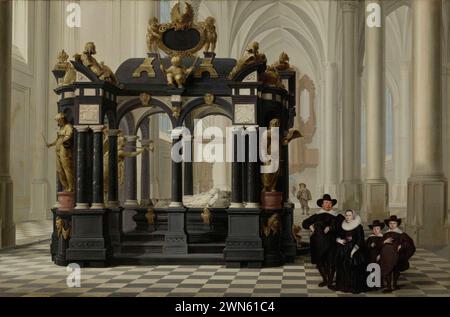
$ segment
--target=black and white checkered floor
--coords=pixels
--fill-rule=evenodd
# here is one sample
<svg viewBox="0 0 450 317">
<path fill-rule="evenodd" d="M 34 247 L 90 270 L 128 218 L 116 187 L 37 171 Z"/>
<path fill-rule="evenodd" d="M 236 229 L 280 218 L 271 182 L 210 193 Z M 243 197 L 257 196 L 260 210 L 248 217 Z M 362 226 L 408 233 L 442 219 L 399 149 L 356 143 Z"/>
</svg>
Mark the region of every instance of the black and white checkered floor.
<svg viewBox="0 0 450 317">
<path fill-rule="evenodd" d="M 69 288 L 66 283 L 68 275 L 66 268 L 54 265 L 50 258 L 48 241 L 21 248 L 0 252 L 0 296 L 190 296 L 227 296 L 231 297 L 238 296 L 297 296 L 301 297 L 312 296 L 385 296 L 389 297 L 408 296 L 439 296 L 450 297 L 450 262 L 440 258 L 425 249 L 418 249 L 411 262 L 411 267 L 400 279 L 401 289 L 391 294 L 383 294 L 379 291 L 356 295 L 335 292 L 317 286 L 320 277 L 314 266 L 310 264 L 308 255 L 298 257 L 294 263 L 278 268 L 248 269 L 228 269 L 219 265 L 184 266 L 176 265 L 138 266 L 124 266 L 104 268 L 81 268 L 81 287 Z"/>
</svg>

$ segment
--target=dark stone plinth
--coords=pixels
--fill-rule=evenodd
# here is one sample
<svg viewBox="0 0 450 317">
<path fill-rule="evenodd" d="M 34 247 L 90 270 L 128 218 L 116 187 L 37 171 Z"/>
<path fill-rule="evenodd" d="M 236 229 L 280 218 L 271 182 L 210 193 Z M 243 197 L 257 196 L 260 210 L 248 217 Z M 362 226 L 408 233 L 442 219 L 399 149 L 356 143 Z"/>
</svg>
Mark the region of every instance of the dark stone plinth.
<svg viewBox="0 0 450 317">
<path fill-rule="evenodd" d="M 185 226 L 185 222 L 186 210 L 183 206 L 179 208 L 167 208 L 168 222 L 168 230 L 164 240 L 163 253 L 166 254 L 187 254 L 188 250 L 186 231 Z"/>
<path fill-rule="evenodd" d="M 297 253 L 297 246 L 295 238 L 294 238 L 292 229 L 294 224 L 293 217 L 293 207 L 287 207 L 283 209 L 281 216 L 282 222 L 282 229 L 281 248 L 284 258 L 286 262 L 293 262 Z"/>
<path fill-rule="evenodd" d="M 227 209 L 223 208 L 209 208 L 211 214 L 210 223 L 204 223 L 202 216 L 203 210 L 202 208 L 188 208 L 186 215 L 186 230 L 189 243 L 198 243 L 225 242 L 227 236 L 228 222 Z"/>
<path fill-rule="evenodd" d="M 66 252 L 66 257 L 68 261 L 80 263 L 84 265 L 89 265 L 89 262 L 101 262 L 108 263 L 112 255 L 112 249 L 110 240 L 110 236 L 106 219 L 107 210 L 102 209 L 96 210 L 75 210 L 72 214 L 72 235 L 69 243 L 69 247 Z"/>
<path fill-rule="evenodd" d="M 227 266 L 227 267 L 238 266 L 245 266 L 260 265 L 264 258 L 264 252 L 260 235 L 260 217 L 261 209 L 241 208 L 231 208 L 227 210 L 228 218 L 228 236 L 226 242 L 226 246 L 224 250 L 224 256 Z"/>
<path fill-rule="evenodd" d="M 109 208 L 105 214 L 106 224 L 107 222 L 107 227 L 109 235 L 109 240 L 112 246 L 113 250 L 117 250 L 120 246 L 122 240 L 123 234 L 122 225 L 122 221 L 123 207 L 118 207 L 116 208 Z"/>
</svg>

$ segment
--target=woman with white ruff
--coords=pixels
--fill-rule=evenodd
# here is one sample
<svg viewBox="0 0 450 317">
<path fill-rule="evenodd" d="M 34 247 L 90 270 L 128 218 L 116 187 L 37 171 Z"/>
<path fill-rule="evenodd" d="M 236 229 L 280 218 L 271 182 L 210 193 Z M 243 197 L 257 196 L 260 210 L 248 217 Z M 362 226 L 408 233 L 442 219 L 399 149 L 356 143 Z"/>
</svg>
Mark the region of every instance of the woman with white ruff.
<svg viewBox="0 0 450 317">
<path fill-rule="evenodd" d="M 338 227 L 336 242 L 337 242 L 336 257 L 336 289 L 345 292 L 359 293 L 366 290 L 366 278 L 365 267 L 366 263 L 364 247 L 365 249 L 364 231 L 361 223 L 361 219 L 353 210 L 349 209 L 345 211 L 345 219 L 339 228 Z"/>
</svg>

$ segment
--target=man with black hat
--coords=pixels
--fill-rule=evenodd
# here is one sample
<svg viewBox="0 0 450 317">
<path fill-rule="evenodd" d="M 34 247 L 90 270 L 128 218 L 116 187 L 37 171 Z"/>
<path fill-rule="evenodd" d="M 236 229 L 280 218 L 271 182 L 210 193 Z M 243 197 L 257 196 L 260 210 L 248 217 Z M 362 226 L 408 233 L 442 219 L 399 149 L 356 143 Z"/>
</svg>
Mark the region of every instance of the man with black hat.
<svg viewBox="0 0 450 317">
<path fill-rule="evenodd" d="M 337 203 L 337 199 L 332 199 L 329 194 L 325 194 L 322 199 L 317 200 L 317 205 L 322 209 L 303 221 L 302 226 L 305 229 L 309 229 L 312 233 L 310 239 L 311 263 L 316 265 L 322 277 L 322 282 L 318 285 L 321 287 L 327 286 L 331 289 L 335 289 L 333 282 L 335 271 L 336 230 L 337 226 L 341 224 L 343 220 L 343 216 L 336 213 L 332 208 Z"/>
<path fill-rule="evenodd" d="M 384 220 L 384 222 L 388 227 L 388 229 L 383 236 L 383 245 L 380 252 L 380 266 L 384 284 L 384 288 L 383 292 L 387 293 L 399 288 L 397 283 L 401 272 L 406 271 L 409 267 L 409 260 L 415 252 L 416 249 L 413 240 L 408 235 L 398 228 L 401 223 L 401 219 L 394 215 L 389 218 Z M 393 289 L 392 286 L 392 280 L 393 282 Z"/>
<path fill-rule="evenodd" d="M 380 258 L 380 251 L 384 240 L 382 230 L 386 224 L 378 220 L 374 220 L 372 224 L 367 226 L 372 230 L 372 234 L 368 238 L 366 241 L 366 247 L 368 252 L 367 261 L 368 264 L 373 263 L 377 263 Z"/>
</svg>

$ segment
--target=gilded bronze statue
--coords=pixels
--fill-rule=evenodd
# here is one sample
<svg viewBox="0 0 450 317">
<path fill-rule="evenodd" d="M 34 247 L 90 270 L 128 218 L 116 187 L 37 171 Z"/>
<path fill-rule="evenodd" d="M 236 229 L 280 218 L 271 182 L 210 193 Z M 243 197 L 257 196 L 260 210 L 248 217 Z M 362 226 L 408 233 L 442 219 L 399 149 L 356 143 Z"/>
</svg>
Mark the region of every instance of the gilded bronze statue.
<svg viewBox="0 0 450 317">
<path fill-rule="evenodd" d="M 205 19 L 204 27 L 205 31 L 205 52 L 215 52 L 216 44 L 217 40 L 217 36 L 215 24 L 215 20 L 214 18 L 210 16 Z"/>
<path fill-rule="evenodd" d="M 229 79 L 233 78 L 243 67 L 251 63 L 258 61 L 267 61 L 266 56 L 263 54 L 259 53 L 259 43 L 257 42 L 251 42 L 253 43 L 249 44 L 245 51 L 245 52 L 242 57 L 238 60 L 236 65 L 232 70 L 229 75 Z"/>
<path fill-rule="evenodd" d="M 117 141 L 117 153 L 118 175 L 118 179 L 119 185 L 123 185 L 125 177 L 125 157 L 135 157 L 141 154 L 146 150 L 154 151 L 153 141 L 151 141 L 146 145 L 141 148 L 134 151 L 125 151 L 125 138 L 123 135 L 122 131 L 119 131 Z M 104 187 L 104 193 L 105 201 L 107 201 L 107 197 L 109 185 L 109 151 L 108 132 L 106 128 L 104 131 L 104 154 L 103 158 L 104 162 L 104 173 L 103 177 Z"/>
<path fill-rule="evenodd" d="M 185 2 L 185 11 L 181 14 L 180 2 L 177 2 L 174 6 L 171 11 L 171 20 L 174 27 L 176 31 L 184 30 L 188 29 L 192 26 L 194 18 L 194 11 L 192 7 L 189 3 Z"/>
<path fill-rule="evenodd" d="M 289 62 L 289 56 L 284 52 L 282 52 L 279 57 L 279 60 L 272 65 L 276 70 L 284 71 L 285 70 L 290 70 L 292 69 Z"/>
<path fill-rule="evenodd" d="M 276 188 L 281 169 L 279 167 L 276 171 L 272 173 L 262 173 L 261 178 L 263 186 L 263 192 L 276 192 Z M 272 146 L 273 142 L 277 142 L 277 140 L 272 140 L 271 128 L 275 128 L 280 127 L 280 120 L 277 118 L 275 118 L 270 121 L 268 130 L 267 131 L 267 154 L 270 155 L 272 154 Z M 299 131 L 295 129 L 290 129 L 285 137 L 282 138 L 280 144 L 283 146 L 287 146 L 290 141 L 296 138 L 301 137 L 301 135 Z M 282 155 L 283 151 L 280 152 L 280 161 L 282 161 Z M 270 165 L 272 162 L 266 162 L 265 165 Z M 281 146 L 278 148 L 281 150 Z"/>
<path fill-rule="evenodd" d="M 83 63 L 83 65 L 87 67 L 101 80 L 103 80 L 112 84 L 117 84 L 117 80 L 114 74 L 110 68 L 102 62 L 100 63 L 92 56 L 96 54 L 96 48 L 94 42 L 87 42 L 85 46 L 84 50 L 82 54 L 75 54 L 75 60 Z"/>
<path fill-rule="evenodd" d="M 77 73 L 74 67 L 70 62 L 65 72 L 65 74 L 62 81 L 60 85 L 63 86 L 69 85 L 73 84 L 76 80 Z"/>
<path fill-rule="evenodd" d="M 179 88 L 184 88 L 187 78 L 191 73 L 194 69 L 197 58 L 194 62 L 192 66 L 186 69 L 182 64 L 181 56 L 175 54 L 171 59 L 171 65 L 168 69 L 164 69 L 161 63 L 161 69 L 165 72 L 167 81 L 170 86 L 175 86 Z"/>
<path fill-rule="evenodd" d="M 58 113 L 55 118 L 59 127 L 57 133 L 57 137 L 55 141 L 51 143 L 46 143 L 47 148 L 55 146 L 57 168 L 57 172 L 59 180 L 62 185 L 65 192 L 74 192 L 74 174 L 73 153 L 72 155 L 73 147 L 73 126 L 66 119 L 65 115 L 62 113 Z"/>
<path fill-rule="evenodd" d="M 283 84 L 280 76 L 276 68 L 272 66 L 267 66 L 267 68 L 265 72 L 261 74 L 261 76 L 260 81 L 269 86 L 281 88 L 285 88 Z"/>
<path fill-rule="evenodd" d="M 152 17 L 149 21 L 147 29 L 147 37 L 146 35 L 147 41 L 147 47 L 149 52 L 153 53 L 157 53 L 158 51 L 158 41 L 159 41 L 161 37 L 160 30 L 159 32 L 160 25 L 157 18 L 156 17 Z"/>
</svg>

